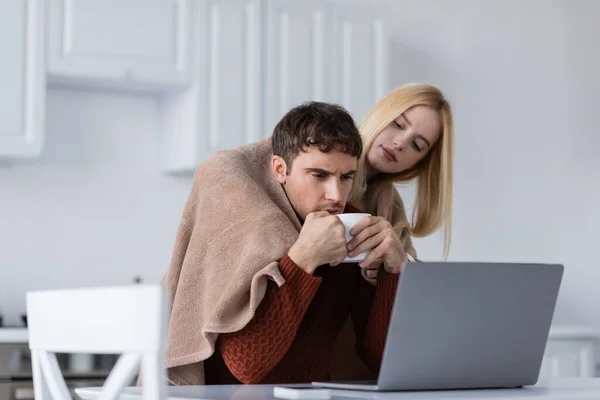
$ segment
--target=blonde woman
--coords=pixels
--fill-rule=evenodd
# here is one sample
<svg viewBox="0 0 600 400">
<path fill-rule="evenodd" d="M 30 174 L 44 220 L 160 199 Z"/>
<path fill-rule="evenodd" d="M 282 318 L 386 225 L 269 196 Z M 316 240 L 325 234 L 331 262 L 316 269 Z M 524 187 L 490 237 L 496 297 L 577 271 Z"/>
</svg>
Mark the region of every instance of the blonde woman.
<svg viewBox="0 0 600 400">
<path fill-rule="evenodd" d="M 452 207 L 453 124 L 451 107 L 440 90 L 433 86 L 425 84 L 409 84 L 399 87 L 375 104 L 367 115 L 360 129 L 363 138 L 364 148 L 349 201 L 364 212 L 370 213 L 373 217 L 366 218 L 355 226 L 354 237 L 349 244 L 350 256 L 372 248 L 371 254 L 361 264 L 365 277 L 375 279 L 382 261 L 387 272 L 398 273 L 398 268 L 389 269 L 388 265 L 402 265 L 410 257 L 417 259 L 416 252 L 412 245 L 411 237 L 426 237 L 442 227 L 444 235 L 444 257 L 448 255 L 451 239 Z M 393 184 L 397 182 L 406 182 L 416 180 L 417 186 L 416 204 L 411 223 L 407 219 L 402 199 Z M 390 240 L 389 230 L 395 231 L 394 240 Z"/>
</svg>

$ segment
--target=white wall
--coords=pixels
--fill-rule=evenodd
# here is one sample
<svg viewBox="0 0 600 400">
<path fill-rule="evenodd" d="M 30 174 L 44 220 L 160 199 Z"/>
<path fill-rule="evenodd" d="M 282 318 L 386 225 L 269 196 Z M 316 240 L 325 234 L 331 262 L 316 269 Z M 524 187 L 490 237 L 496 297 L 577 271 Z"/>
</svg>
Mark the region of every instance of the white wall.
<svg viewBox="0 0 600 400">
<path fill-rule="evenodd" d="M 600 36 L 600 1 L 519 0 L 485 1 L 469 0 L 391 1 L 390 25 L 395 37 L 393 59 L 394 85 L 409 81 L 425 81 L 439 86 L 450 98 L 455 111 L 456 138 L 454 240 L 450 260 L 562 262 L 566 269 L 555 321 L 565 323 L 585 323 L 600 326 L 600 258 L 597 251 L 599 235 L 595 232 L 600 224 L 600 138 L 597 121 L 600 87 L 600 49 L 593 41 Z M 417 250 L 424 259 L 437 259 L 442 255 L 440 236 L 417 241 Z M 405 191 L 408 200 L 412 199 L 410 189 Z"/>
<path fill-rule="evenodd" d="M 394 35 L 393 84 L 419 80 L 435 84 L 448 94 L 455 111 L 456 139 L 454 238 L 451 260 L 496 260 L 565 263 L 566 272 L 555 321 L 600 325 L 600 258 L 595 250 L 600 216 L 600 161 L 594 156 L 600 143 L 595 117 L 600 89 L 600 53 L 594 39 L 600 36 L 600 2 L 545 0 L 377 0 L 389 10 L 390 27 Z M 167 268 L 179 216 L 190 187 L 190 179 L 160 176 L 157 157 L 157 101 L 153 98 L 100 93 L 90 94 L 51 90 L 47 113 L 48 143 L 44 157 L 37 162 L 0 168 L 0 306 L 13 322 L 24 307 L 24 291 L 45 287 L 127 283 L 139 272 L 149 281 L 157 281 Z M 423 259 L 438 259 L 442 252 L 438 235 L 417 242 L 417 250 Z M 410 188 L 404 192 L 410 203 Z"/>
<path fill-rule="evenodd" d="M 42 158 L 32 163 L 0 167 L 0 306 L 6 315 L 7 323 L 16 324 L 18 316 L 25 308 L 25 292 L 32 289 L 119 284 L 130 284 L 137 273 L 147 281 L 157 282 L 168 267 L 179 218 L 191 184 L 190 178 L 163 177 L 159 171 L 157 130 L 158 102 L 154 97 L 52 90 L 48 94 L 46 149 Z"/>
</svg>

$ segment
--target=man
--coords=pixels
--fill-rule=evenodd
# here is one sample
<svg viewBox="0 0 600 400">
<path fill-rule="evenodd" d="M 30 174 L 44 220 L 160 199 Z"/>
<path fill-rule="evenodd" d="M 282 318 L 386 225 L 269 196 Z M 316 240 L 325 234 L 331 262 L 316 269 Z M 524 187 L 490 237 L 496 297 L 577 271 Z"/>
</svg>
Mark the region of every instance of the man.
<svg viewBox="0 0 600 400">
<path fill-rule="evenodd" d="M 172 302 L 167 362 L 169 381 L 174 384 L 287 383 L 329 379 L 334 346 L 340 330 L 349 316 L 353 319 L 358 354 L 373 372 L 379 368 L 399 271 L 406 257 L 393 230 L 376 217 L 368 217 L 355 233 L 364 247 L 367 243 L 374 255 L 363 268 L 386 262 L 374 286 L 362 277 L 360 265 L 341 263 L 348 253 L 343 226 L 335 214 L 358 211 L 346 204 L 362 148 L 362 140 L 351 116 L 342 107 L 312 101 L 290 110 L 276 126 L 271 139 L 212 155 L 196 172 L 192 192 L 184 211 L 167 280 Z"/>
</svg>

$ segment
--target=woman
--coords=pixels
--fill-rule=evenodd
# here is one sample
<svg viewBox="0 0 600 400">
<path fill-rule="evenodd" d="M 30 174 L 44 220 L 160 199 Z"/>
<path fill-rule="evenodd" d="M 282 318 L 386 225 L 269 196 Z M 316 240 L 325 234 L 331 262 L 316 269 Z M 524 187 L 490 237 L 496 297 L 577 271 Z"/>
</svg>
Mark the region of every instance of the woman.
<svg viewBox="0 0 600 400">
<path fill-rule="evenodd" d="M 355 236 L 349 244 L 350 256 L 373 247 L 372 253 L 362 264 L 365 276 L 372 279 L 377 276 L 377 271 L 382 262 L 387 271 L 399 273 L 398 265 L 405 264 L 408 255 L 416 259 L 416 252 L 412 246 L 411 237 L 426 237 L 443 226 L 444 234 L 444 259 L 448 255 L 451 239 L 452 204 L 453 126 L 453 118 L 451 108 L 444 96 L 436 87 L 425 84 L 408 84 L 399 87 L 375 104 L 367 115 L 360 129 L 364 145 L 363 153 L 349 201 L 362 210 L 375 216 L 356 226 Z M 393 183 L 398 182 L 408 182 L 414 179 L 417 183 L 416 206 L 413 213 L 412 224 L 408 222 L 402 200 Z M 392 229 L 395 233 L 396 242 L 380 240 L 379 245 L 373 245 L 381 238 L 392 237 L 383 233 Z M 391 269 L 387 264 L 395 264 Z"/>
</svg>

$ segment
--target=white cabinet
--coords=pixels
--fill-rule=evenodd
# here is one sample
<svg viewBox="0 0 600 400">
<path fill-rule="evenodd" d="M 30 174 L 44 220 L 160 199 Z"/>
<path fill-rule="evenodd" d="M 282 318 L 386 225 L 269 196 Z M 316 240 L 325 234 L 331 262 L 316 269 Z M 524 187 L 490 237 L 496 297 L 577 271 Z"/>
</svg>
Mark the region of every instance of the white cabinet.
<svg viewBox="0 0 600 400">
<path fill-rule="evenodd" d="M 183 94 L 170 94 L 162 97 L 161 133 L 162 169 L 168 173 L 192 173 L 206 156 L 216 150 L 232 148 L 270 136 L 275 125 L 289 109 L 305 101 L 315 100 L 339 103 L 345 105 L 359 124 L 368 109 L 387 92 L 387 40 L 381 16 L 367 8 L 358 8 L 322 0 L 208 0 L 200 3 L 193 16 L 193 37 L 197 39 L 192 51 L 192 87 Z"/>
<path fill-rule="evenodd" d="M 267 94 L 265 108 L 265 136 L 269 136 L 275 125 L 289 109 L 307 100 L 329 101 L 332 99 L 331 86 L 326 84 L 331 80 L 327 68 L 328 56 L 331 52 L 330 43 L 330 20 L 327 5 L 324 1 L 312 0 L 295 1 L 285 0 L 269 0 L 267 10 L 268 22 L 266 26 L 267 50 L 267 59 L 265 67 L 265 74 L 267 85 Z"/>
<path fill-rule="evenodd" d="M 600 345 L 600 332 L 582 327 L 558 326 L 551 329 L 548 340 L 541 369 L 540 376 L 545 378 L 554 377 L 593 377 L 596 375 L 597 353 L 597 346 Z"/>
<path fill-rule="evenodd" d="M 50 84 L 84 87 L 105 87 L 121 90 L 141 90 L 160 94 L 161 107 L 160 128 L 162 169 L 166 172 L 193 172 L 207 155 L 217 150 L 232 148 L 270 136 L 274 126 L 290 108 L 309 100 L 336 102 L 345 106 L 359 123 L 369 107 L 387 92 L 387 40 L 381 15 L 368 8 L 320 0 L 4 0 L 0 4 L 0 44 L 4 57 L 0 69 L 0 158 L 37 156 L 42 150 L 46 78 Z"/>
<path fill-rule="evenodd" d="M 261 5 L 259 0 L 214 0 L 205 2 L 206 8 L 202 11 L 200 27 L 206 27 L 202 31 L 200 45 L 204 50 L 204 62 L 200 72 L 205 78 L 206 108 L 199 110 L 201 121 L 207 122 L 202 130 L 207 133 L 204 142 L 207 153 L 218 150 L 227 149 L 258 140 L 261 136 L 260 128 L 261 96 L 260 88 L 261 72 Z"/>
<path fill-rule="evenodd" d="M 190 173 L 209 154 L 217 150 L 228 149 L 259 140 L 263 137 L 261 119 L 263 96 L 261 81 L 262 73 L 262 55 L 263 49 L 261 29 L 262 21 L 262 2 L 258 0 L 210 0 L 196 3 L 192 17 L 193 23 L 193 37 L 197 39 L 192 50 L 192 87 L 183 93 L 164 95 L 161 101 L 161 168 L 168 173 Z"/>
<path fill-rule="evenodd" d="M 49 82 L 56 83 L 156 90 L 186 87 L 190 83 L 191 9 L 191 0 L 48 0 L 49 6 L 48 68 Z"/>
<path fill-rule="evenodd" d="M 44 140 L 45 80 L 44 61 L 44 0 L 1 0 L 0 5 L 0 48 L 3 56 L 0 65 L 0 158 L 9 159 L 32 157 L 40 154 Z"/>
<path fill-rule="evenodd" d="M 383 19 L 383 12 L 379 13 L 371 8 L 352 6 L 332 7 L 332 51 L 327 63 L 332 69 L 331 76 L 335 78 L 331 80 L 333 96 L 333 101 L 342 105 L 350 111 L 359 126 L 368 110 L 389 91 L 388 72 L 389 43 Z"/>
<path fill-rule="evenodd" d="M 333 3 L 321 0 L 294 1 L 290 0 L 269 0 L 267 8 L 268 21 L 266 38 L 267 46 L 266 79 L 268 87 L 265 121 L 268 132 L 290 108 L 304 101 L 313 100 L 333 102 L 343 105 L 353 116 L 359 125 L 369 108 L 388 92 L 387 72 L 388 42 L 382 13 L 371 7 Z"/>
</svg>

